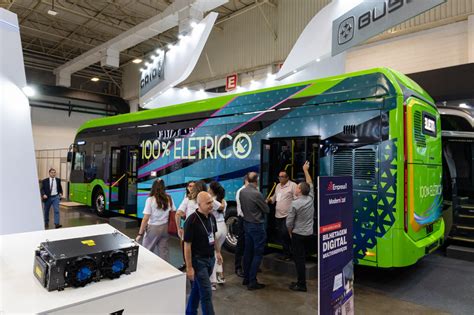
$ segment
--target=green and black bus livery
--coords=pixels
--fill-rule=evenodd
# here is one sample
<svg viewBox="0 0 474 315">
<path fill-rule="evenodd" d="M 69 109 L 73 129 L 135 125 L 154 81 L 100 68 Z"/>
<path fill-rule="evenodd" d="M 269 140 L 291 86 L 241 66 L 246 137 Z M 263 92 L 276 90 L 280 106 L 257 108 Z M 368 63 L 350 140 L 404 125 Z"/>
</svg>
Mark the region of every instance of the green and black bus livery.
<svg viewBox="0 0 474 315">
<path fill-rule="evenodd" d="M 303 179 L 301 167 L 306 159 L 311 161 L 311 175 L 348 175 L 353 177 L 354 189 L 354 244 L 355 263 L 379 267 L 398 267 L 411 265 L 440 245 L 444 234 L 444 220 L 440 217 L 442 198 L 440 118 L 432 99 L 424 90 L 406 76 L 390 69 L 380 68 L 294 84 L 263 89 L 90 121 L 80 128 L 75 139 L 69 199 L 95 207 L 98 212 L 109 210 L 142 218 L 143 205 L 155 178 L 163 178 L 176 205 L 184 198 L 185 184 L 190 180 L 218 180 L 226 190 L 226 198 L 231 206 L 245 173 L 252 171 L 260 172 L 260 187 L 264 195 L 269 195 L 276 184 L 278 172 L 284 168 L 295 181 Z M 235 216 L 235 208 L 230 207 L 228 222 Z"/>
</svg>

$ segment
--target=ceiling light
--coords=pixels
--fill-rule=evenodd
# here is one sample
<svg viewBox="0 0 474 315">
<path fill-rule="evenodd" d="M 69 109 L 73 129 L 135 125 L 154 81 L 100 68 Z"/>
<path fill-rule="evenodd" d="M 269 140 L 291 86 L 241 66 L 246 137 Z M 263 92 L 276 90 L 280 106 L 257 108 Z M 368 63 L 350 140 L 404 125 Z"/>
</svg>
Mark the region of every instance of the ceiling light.
<svg viewBox="0 0 474 315">
<path fill-rule="evenodd" d="M 132 62 L 136 64 L 138 64 L 142 62 L 143 60 L 139 58 L 135 58 Z"/>
<path fill-rule="evenodd" d="M 36 93 L 35 89 L 30 86 L 26 86 L 22 89 L 24 93 L 27 97 L 31 97 L 35 95 Z"/>
<path fill-rule="evenodd" d="M 317 57 L 316 62 L 320 62 L 321 60 L 322 59 L 318 58 Z"/>
<path fill-rule="evenodd" d="M 90 80 L 94 82 L 100 81 L 99 80 L 99 78 L 97 77 L 92 77 Z"/>
<path fill-rule="evenodd" d="M 460 103 L 459 106 L 461 108 L 471 108 L 465 103 Z"/>
<path fill-rule="evenodd" d="M 55 12 L 54 5 L 54 0 L 52 0 L 52 5 L 51 9 L 50 9 L 46 12 L 50 15 L 55 16 L 59 13 L 56 10 Z"/>
</svg>

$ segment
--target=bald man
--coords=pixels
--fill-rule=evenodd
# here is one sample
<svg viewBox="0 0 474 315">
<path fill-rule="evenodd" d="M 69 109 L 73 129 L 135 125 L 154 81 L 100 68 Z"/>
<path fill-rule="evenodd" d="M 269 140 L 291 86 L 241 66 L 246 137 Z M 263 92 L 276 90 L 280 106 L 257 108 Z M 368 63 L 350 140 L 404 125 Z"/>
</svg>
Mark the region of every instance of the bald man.
<svg viewBox="0 0 474 315">
<path fill-rule="evenodd" d="M 191 282 L 192 287 L 186 310 L 186 314 L 197 314 L 200 301 L 203 315 L 214 314 L 212 299 L 212 291 L 210 279 L 216 259 L 222 265 L 222 258 L 219 245 L 215 240 L 215 234 L 217 231 L 217 223 L 214 216 L 211 213 L 213 209 L 213 199 L 209 193 L 203 191 L 199 193 L 197 197 L 198 209 L 187 217 L 184 228 L 184 242 L 186 269 L 187 275 Z"/>
</svg>

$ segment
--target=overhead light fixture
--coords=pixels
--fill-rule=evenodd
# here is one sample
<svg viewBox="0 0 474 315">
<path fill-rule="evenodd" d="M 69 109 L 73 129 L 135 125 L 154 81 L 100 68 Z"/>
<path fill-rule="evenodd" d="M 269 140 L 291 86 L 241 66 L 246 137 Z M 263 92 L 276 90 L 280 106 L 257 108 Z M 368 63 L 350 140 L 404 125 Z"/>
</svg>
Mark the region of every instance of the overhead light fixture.
<svg viewBox="0 0 474 315">
<path fill-rule="evenodd" d="M 135 58 L 132 62 L 136 64 L 140 64 L 143 60 L 139 58 Z"/>
<path fill-rule="evenodd" d="M 316 62 L 320 62 L 321 60 L 322 59 L 318 58 L 317 57 Z"/>
<path fill-rule="evenodd" d="M 56 10 L 55 12 L 54 5 L 54 0 L 52 0 L 52 5 L 51 9 L 50 9 L 46 12 L 50 15 L 55 16 L 59 13 Z"/>
<path fill-rule="evenodd" d="M 461 108 L 471 108 L 465 103 L 460 103 L 459 106 Z"/>
<path fill-rule="evenodd" d="M 94 82 L 100 81 L 99 80 L 99 78 L 97 77 L 92 77 L 90 80 Z"/>
<path fill-rule="evenodd" d="M 26 87 L 22 87 L 24 88 L 22 89 L 24 93 L 27 97 L 31 97 L 35 95 L 36 93 L 35 89 L 33 87 L 29 86 L 24 86 Z"/>
</svg>

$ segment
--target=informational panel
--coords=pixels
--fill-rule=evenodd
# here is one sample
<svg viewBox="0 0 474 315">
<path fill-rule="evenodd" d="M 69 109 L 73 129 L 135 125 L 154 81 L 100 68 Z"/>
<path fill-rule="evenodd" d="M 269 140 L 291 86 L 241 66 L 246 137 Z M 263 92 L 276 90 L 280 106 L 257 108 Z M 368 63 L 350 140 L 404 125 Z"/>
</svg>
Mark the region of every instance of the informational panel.
<svg viewBox="0 0 474 315">
<path fill-rule="evenodd" d="M 318 199 L 319 203 L 318 212 L 318 226 L 319 230 L 318 237 L 319 250 L 318 259 L 318 313 L 322 315 L 345 314 L 354 314 L 354 300 L 353 285 L 354 281 L 353 266 L 353 199 L 352 177 L 346 176 L 339 177 L 318 177 Z"/>
</svg>

